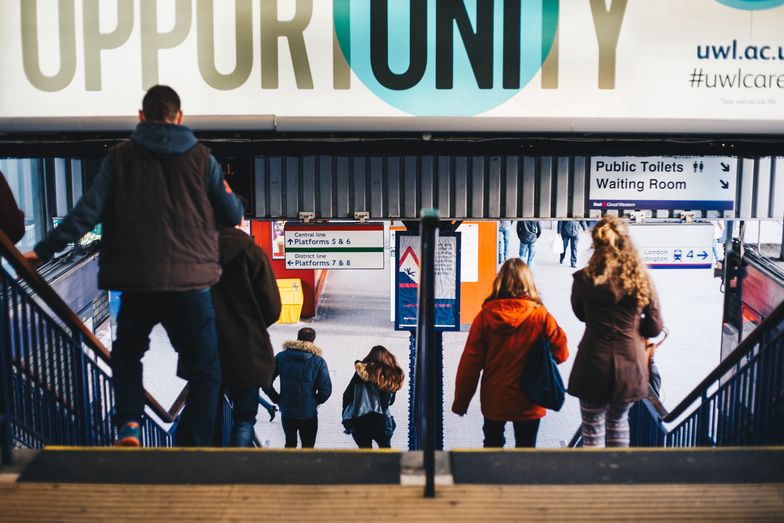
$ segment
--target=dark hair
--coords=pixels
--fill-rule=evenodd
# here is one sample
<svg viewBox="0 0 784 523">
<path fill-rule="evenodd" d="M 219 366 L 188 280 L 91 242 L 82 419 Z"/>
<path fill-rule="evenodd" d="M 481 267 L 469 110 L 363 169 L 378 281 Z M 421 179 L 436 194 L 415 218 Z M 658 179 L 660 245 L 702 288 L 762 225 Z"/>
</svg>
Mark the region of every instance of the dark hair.
<svg viewBox="0 0 784 523">
<path fill-rule="evenodd" d="M 361 362 L 366 364 L 366 369 L 371 382 L 377 385 L 380 389 L 392 392 L 395 392 L 401 389 L 404 378 L 403 370 L 399 366 L 393 354 L 383 346 L 377 345 L 372 348 L 370 352 Z"/>
<path fill-rule="evenodd" d="M 313 342 L 316 337 L 316 333 L 314 329 L 307 327 L 299 329 L 297 337 L 298 341 Z"/>
<path fill-rule="evenodd" d="M 148 90 L 144 97 L 142 104 L 142 108 L 145 120 L 157 122 L 175 121 L 180 110 L 181 104 L 179 96 L 171 87 L 163 85 L 155 85 Z"/>
</svg>

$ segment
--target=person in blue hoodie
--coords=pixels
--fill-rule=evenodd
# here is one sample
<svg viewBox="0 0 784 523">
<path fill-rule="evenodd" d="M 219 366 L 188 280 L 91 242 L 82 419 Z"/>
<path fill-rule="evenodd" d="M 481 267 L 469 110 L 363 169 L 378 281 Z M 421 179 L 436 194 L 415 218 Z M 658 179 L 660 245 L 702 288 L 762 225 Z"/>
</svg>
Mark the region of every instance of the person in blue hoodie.
<svg viewBox="0 0 784 523">
<path fill-rule="evenodd" d="M 188 395 L 176 435 L 177 445 L 208 446 L 212 444 L 221 374 L 218 356 L 215 315 L 209 288 L 219 280 L 218 225 L 233 226 L 241 222 L 243 206 L 228 187 L 218 162 L 184 124 L 179 95 L 170 87 L 158 85 L 149 89 L 144 97 L 137 127 L 129 140 L 122 141 L 110 149 L 89 189 L 62 222 L 25 256 L 35 265 L 47 260 L 101 222 L 103 230 L 100 252 L 98 282 L 100 288 L 122 291 L 116 336 L 110 355 L 116 404 L 114 420 L 118 428 L 117 445 L 140 446 L 142 417 L 145 401 L 142 379 L 142 358 L 149 345 L 149 335 L 155 324 L 162 324 L 179 356 L 178 375 L 188 381 Z"/>
<path fill-rule="evenodd" d="M 327 363 L 322 356 L 322 350 L 314 344 L 316 333 L 314 329 L 306 327 L 299 330 L 297 340 L 284 342 L 283 350 L 274 357 L 276 363 L 272 381 L 280 375 L 280 394 L 273 386 L 263 389 L 272 401 L 280 406 L 282 427 L 285 432 L 285 448 L 297 448 L 298 435 L 303 448 L 314 448 L 318 429 L 318 416 L 317 407 L 327 401 L 333 391 Z"/>
</svg>

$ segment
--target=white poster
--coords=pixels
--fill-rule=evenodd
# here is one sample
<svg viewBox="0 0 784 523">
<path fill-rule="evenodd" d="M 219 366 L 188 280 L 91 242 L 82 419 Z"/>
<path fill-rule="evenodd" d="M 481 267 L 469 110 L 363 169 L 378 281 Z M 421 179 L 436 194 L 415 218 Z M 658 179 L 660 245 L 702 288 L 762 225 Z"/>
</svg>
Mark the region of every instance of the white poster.
<svg viewBox="0 0 784 523">
<path fill-rule="evenodd" d="M 436 0 L 388 2 L 361 0 L 266 0 L 262 1 L 132 0 L 7 0 L 0 2 L 0 128 L 14 130 L 22 117 L 27 130 L 51 127 L 54 117 L 80 118 L 80 129 L 100 128 L 107 123 L 94 117 L 128 117 L 130 126 L 145 90 L 156 83 L 172 85 L 182 96 L 184 112 L 194 126 L 278 130 L 316 129 L 404 130 L 616 131 L 781 133 L 784 129 L 784 0 L 603 0 L 599 1 L 519 0 L 464 0 L 446 8 Z"/>
<path fill-rule="evenodd" d="M 479 282 L 479 271 L 478 267 L 479 255 L 478 251 L 479 247 L 479 227 L 477 223 L 470 223 L 464 222 L 457 228 L 457 232 L 462 233 L 461 238 L 461 282 Z"/>
</svg>

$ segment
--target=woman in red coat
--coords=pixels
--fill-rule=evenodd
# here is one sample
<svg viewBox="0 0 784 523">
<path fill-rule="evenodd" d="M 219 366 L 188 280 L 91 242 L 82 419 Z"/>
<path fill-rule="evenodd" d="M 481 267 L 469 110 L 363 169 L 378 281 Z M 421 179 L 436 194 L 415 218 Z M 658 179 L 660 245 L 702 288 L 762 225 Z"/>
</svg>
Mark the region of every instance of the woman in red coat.
<svg viewBox="0 0 784 523">
<path fill-rule="evenodd" d="M 482 373 L 480 400 L 483 417 L 484 447 L 504 447 L 504 428 L 507 421 L 513 421 L 516 447 L 535 447 L 540 420 L 546 413 L 545 408 L 531 403 L 519 385 L 529 351 L 541 334 L 549 338 L 555 360 L 560 363 L 568 359 L 567 336 L 541 302 L 529 268 L 520 258 L 513 258 L 506 261 L 495 278 L 491 295 L 486 299 L 481 311 L 474 320 L 457 370 L 455 399 L 451 410 L 458 415 L 465 415 Z"/>
</svg>

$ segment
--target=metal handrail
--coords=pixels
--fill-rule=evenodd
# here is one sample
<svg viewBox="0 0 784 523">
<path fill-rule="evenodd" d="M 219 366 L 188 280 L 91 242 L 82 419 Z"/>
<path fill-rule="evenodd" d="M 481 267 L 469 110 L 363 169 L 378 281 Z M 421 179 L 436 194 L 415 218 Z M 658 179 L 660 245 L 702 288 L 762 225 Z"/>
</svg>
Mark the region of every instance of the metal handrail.
<svg viewBox="0 0 784 523">
<path fill-rule="evenodd" d="M 670 412 L 660 413 L 663 422 L 670 422 L 675 420 L 689 408 L 695 401 L 703 396 L 705 390 L 722 377 L 746 356 L 749 352 L 772 327 L 784 320 L 784 301 L 777 306 L 775 310 L 760 323 L 746 338 L 740 345 L 735 349 Z M 658 411 L 659 407 L 664 408 L 660 401 L 652 402 Z M 657 401 L 659 397 L 653 393 Z"/>
<path fill-rule="evenodd" d="M 47 307 L 69 328 L 81 335 L 84 343 L 100 358 L 106 363 L 110 363 L 110 353 L 74 312 L 54 290 L 38 273 L 19 251 L 4 232 L 0 229 L 0 255 L 7 260 L 21 278 Z M 145 397 L 146 403 L 156 415 L 165 423 L 174 423 L 177 414 L 168 411 L 156 401 L 149 392 L 145 390 Z"/>
</svg>

